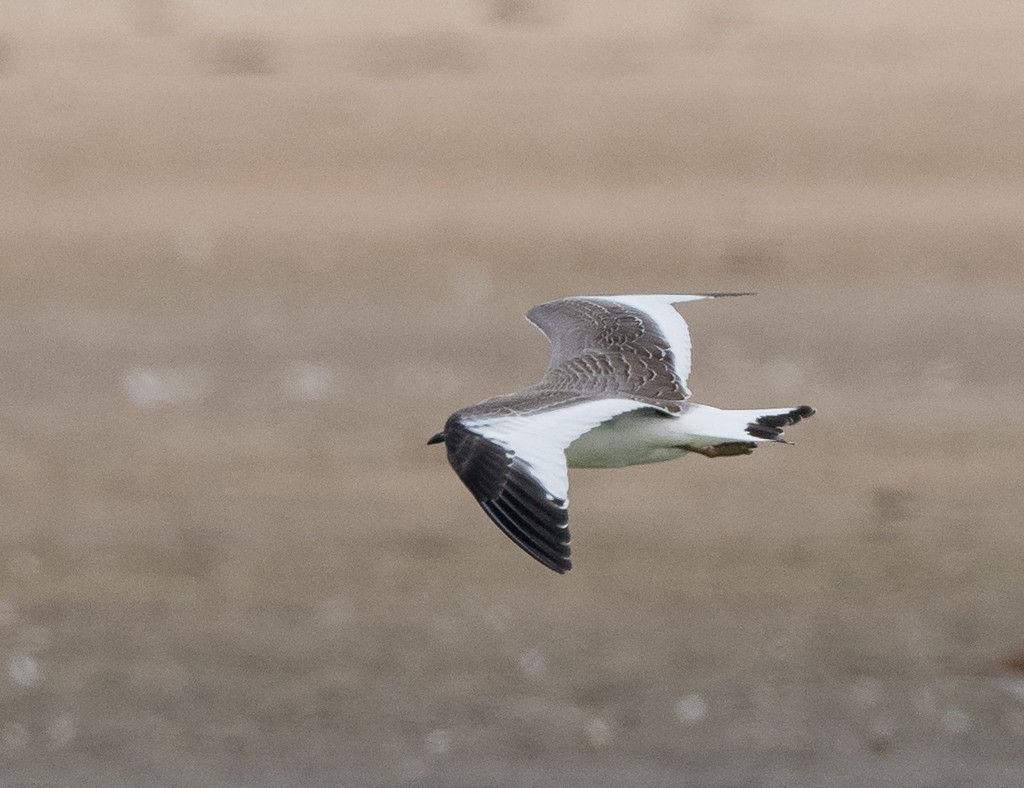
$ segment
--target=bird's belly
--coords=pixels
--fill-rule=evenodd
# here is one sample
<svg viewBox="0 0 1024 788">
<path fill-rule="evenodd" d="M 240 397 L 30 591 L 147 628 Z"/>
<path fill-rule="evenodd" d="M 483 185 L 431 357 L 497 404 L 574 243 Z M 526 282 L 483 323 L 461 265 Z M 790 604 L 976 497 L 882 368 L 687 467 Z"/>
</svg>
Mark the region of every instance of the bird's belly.
<svg viewBox="0 0 1024 788">
<path fill-rule="evenodd" d="M 581 436 L 568 446 L 565 453 L 568 466 L 575 468 L 612 468 L 668 461 L 683 456 L 687 451 L 674 443 L 665 428 L 670 420 L 648 415 L 639 416 L 627 413 L 597 427 Z"/>
</svg>

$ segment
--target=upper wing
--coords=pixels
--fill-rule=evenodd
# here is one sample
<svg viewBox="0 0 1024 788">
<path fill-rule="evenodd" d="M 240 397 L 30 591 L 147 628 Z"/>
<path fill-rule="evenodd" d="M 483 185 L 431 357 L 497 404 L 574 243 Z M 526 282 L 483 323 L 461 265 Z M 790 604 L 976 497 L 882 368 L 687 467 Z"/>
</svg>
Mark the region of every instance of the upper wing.
<svg viewBox="0 0 1024 788">
<path fill-rule="evenodd" d="M 548 338 L 552 346 L 549 368 L 541 383 L 544 387 L 630 395 L 657 400 L 684 400 L 691 395 L 686 383 L 691 365 L 691 345 L 687 324 L 671 304 L 744 293 L 691 295 L 642 295 L 571 297 L 535 306 L 526 315 Z"/>
<path fill-rule="evenodd" d="M 502 531 L 531 556 L 556 572 L 563 573 L 571 569 L 568 523 L 568 475 L 564 450 L 579 436 L 619 414 L 644 407 L 641 403 L 624 399 L 600 399 L 519 415 L 453 414 L 444 431 L 449 462 L 483 509 Z"/>
</svg>

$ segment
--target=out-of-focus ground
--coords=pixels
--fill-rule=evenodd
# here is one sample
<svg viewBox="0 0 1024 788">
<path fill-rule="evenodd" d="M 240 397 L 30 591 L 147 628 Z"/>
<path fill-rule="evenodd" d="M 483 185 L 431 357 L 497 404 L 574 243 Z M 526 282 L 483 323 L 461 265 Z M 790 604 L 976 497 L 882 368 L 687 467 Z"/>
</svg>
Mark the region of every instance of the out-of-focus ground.
<svg viewBox="0 0 1024 788">
<path fill-rule="evenodd" d="M 1021 488 L 1024 376 L 1024 11 L 1010 3 L 614 2 L 186 3 L 3 3 L 0 13 L 0 784 L 7 786 L 624 786 L 1003 786 L 1024 784 L 1024 680 L 1006 666 L 1024 651 L 1024 495 Z M 690 305 L 696 400 L 728 407 L 815 404 L 820 415 L 791 431 L 797 447 L 572 476 L 575 570 L 562 578 L 533 563 L 491 525 L 427 439 L 453 409 L 536 379 L 546 363 L 546 342 L 521 318 L 531 304 L 570 293 L 759 290 L 759 297 Z"/>
</svg>

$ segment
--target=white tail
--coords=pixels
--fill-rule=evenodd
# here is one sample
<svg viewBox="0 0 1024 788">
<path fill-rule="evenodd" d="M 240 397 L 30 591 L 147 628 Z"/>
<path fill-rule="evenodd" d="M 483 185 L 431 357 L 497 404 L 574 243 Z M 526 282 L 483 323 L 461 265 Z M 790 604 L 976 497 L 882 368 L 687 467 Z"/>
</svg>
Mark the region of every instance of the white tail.
<svg viewBox="0 0 1024 788">
<path fill-rule="evenodd" d="M 746 443 L 785 442 L 782 436 L 785 428 L 813 415 L 816 411 L 809 406 L 748 410 L 725 410 L 694 403 L 679 416 L 678 428 L 691 438 L 687 443 L 696 447 L 709 447 L 724 443 Z"/>
</svg>

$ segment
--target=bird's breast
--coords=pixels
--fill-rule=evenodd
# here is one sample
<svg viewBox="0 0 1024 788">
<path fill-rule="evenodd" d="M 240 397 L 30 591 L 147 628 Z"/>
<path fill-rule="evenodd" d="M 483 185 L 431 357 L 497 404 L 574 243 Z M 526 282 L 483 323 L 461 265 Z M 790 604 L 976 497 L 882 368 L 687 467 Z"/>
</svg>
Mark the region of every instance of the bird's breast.
<svg viewBox="0 0 1024 788">
<path fill-rule="evenodd" d="M 678 443 L 669 426 L 675 419 L 643 413 L 630 412 L 621 415 L 596 427 L 578 438 L 568 446 L 565 452 L 568 466 L 574 468 L 612 468 L 661 462 L 675 459 L 687 453 Z"/>
</svg>

